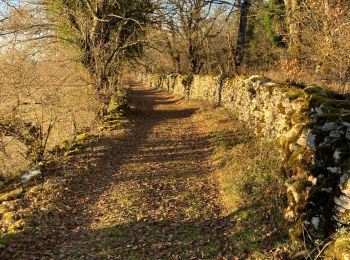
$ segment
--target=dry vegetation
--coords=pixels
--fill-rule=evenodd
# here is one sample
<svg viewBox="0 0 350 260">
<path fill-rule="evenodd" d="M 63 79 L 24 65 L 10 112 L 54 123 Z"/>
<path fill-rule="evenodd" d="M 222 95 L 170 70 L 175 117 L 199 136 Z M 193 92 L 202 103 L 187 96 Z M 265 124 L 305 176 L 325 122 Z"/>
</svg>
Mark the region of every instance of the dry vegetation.
<svg viewBox="0 0 350 260">
<path fill-rule="evenodd" d="M 278 81 L 290 81 L 305 84 L 318 84 L 332 89 L 345 94 L 349 93 L 349 75 L 350 62 L 349 51 L 350 46 L 348 41 L 350 28 L 349 21 L 349 10 L 350 6 L 348 1 L 337 0 L 333 1 L 325 0 L 320 1 L 305 0 L 299 1 L 295 10 L 291 10 L 290 17 L 293 30 L 293 36 L 295 40 L 292 52 L 285 51 L 281 54 L 277 54 L 277 58 L 273 62 L 276 66 L 269 66 L 266 70 L 266 75 Z"/>
<path fill-rule="evenodd" d="M 91 128 L 96 117 L 97 102 L 95 96 L 95 92 L 89 83 L 86 72 L 72 60 L 73 56 L 67 52 L 62 51 L 57 52 L 58 45 L 53 45 L 41 52 L 41 58 L 32 54 L 31 49 L 13 50 L 1 54 L 0 69 L 2 73 L 2 79 L 0 83 L 1 92 L 0 96 L 1 104 L 0 108 L 1 118 L 3 122 L 17 121 L 30 123 L 39 128 L 42 133 L 43 142 L 48 142 L 44 147 L 45 151 L 52 149 L 55 145 L 60 145 L 65 140 L 73 140 L 76 135 Z M 31 162 L 23 143 L 13 137 L 3 135 L 1 139 L 1 147 L 0 158 L 1 164 L 0 173 L 1 177 L 8 177 L 26 169 Z"/>
<path fill-rule="evenodd" d="M 317 84 L 331 88 L 341 93 L 348 93 L 350 60 L 349 53 L 349 14 L 350 2 L 341 0 L 332 1 L 326 0 L 319 1 L 307 0 L 272 0 L 216 1 L 169 0 L 161 2 L 165 13 L 161 27 L 153 28 L 148 34 L 148 44 L 144 58 L 140 63 L 145 66 L 145 70 L 157 73 L 205 74 L 223 75 L 250 74 L 264 74 L 276 81 L 287 81 L 302 84 Z"/>
<path fill-rule="evenodd" d="M 118 97 L 120 88 L 125 82 L 124 68 L 128 59 L 138 55 L 142 48 L 138 40 L 143 31 L 143 23 L 147 22 L 147 10 L 151 8 L 150 4 L 144 1 L 134 1 L 132 5 L 126 2 L 121 5 L 110 2 L 96 4 L 97 11 L 89 4 L 80 4 L 73 1 L 22 1 L 0 0 L 0 70 L 2 78 L 0 84 L 0 119 L 1 145 L 0 158 L 1 164 L 0 173 L 1 179 L 6 179 L 30 167 L 36 167 L 47 158 L 48 151 L 64 141 L 69 142 L 79 133 L 89 130 L 95 125 L 95 121 L 105 121 L 104 116 L 113 112 L 110 108 L 124 99 Z M 134 19 L 136 15 L 145 21 L 139 22 Z M 111 116 L 108 121 L 113 121 Z"/>
<path fill-rule="evenodd" d="M 129 111 L 125 93 L 120 87 L 125 84 L 128 70 L 165 74 L 173 73 L 186 74 L 186 85 L 190 85 L 193 74 L 209 74 L 223 77 L 256 73 L 267 75 L 276 81 L 287 81 L 301 84 L 319 84 L 349 95 L 350 71 L 350 11 L 350 2 L 342 0 L 235 0 L 231 1 L 211 0 L 133 0 L 84 1 L 68 0 L 20 1 L 0 0 L 0 189 L 0 221 L 1 231 L 16 234 L 26 229 L 25 219 L 36 224 L 37 218 L 44 216 L 50 219 L 49 213 L 61 212 L 56 206 L 67 206 L 47 202 L 64 190 L 67 177 L 73 191 L 66 194 L 65 200 L 72 208 L 84 198 L 95 195 L 89 183 L 82 184 L 90 193 L 81 195 L 73 186 L 85 179 L 85 173 L 91 174 L 90 178 L 94 179 L 94 163 L 88 163 L 99 155 L 105 156 L 98 170 L 104 186 L 97 181 L 94 188 L 102 189 L 108 186 L 118 169 L 110 155 L 126 147 L 139 146 L 142 141 L 128 135 L 130 130 L 137 138 L 145 138 L 141 129 L 148 126 L 141 117 L 136 120 L 140 126 L 125 130 L 122 135 L 92 139 L 88 141 L 90 157 L 71 158 L 85 143 L 86 134 L 76 140 L 77 134 L 89 132 L 100 124 L 105 129 L 119 130 L 123 127 L 119 115 Z M 233 226 L 225 226 L 225 243 L 234 243 L 242 255 L 271 259 L 288 257 L 294 249 L 287 242 L 287 225 L 281 216 L 286 203 L 284 180 L 279 170 L 280 160 L 275 143 L 265 140 L 261 141 L 249 134 L 247 128 L 226 111 L 218 107 L 206 107 L 201 104 L 195 107 L 203 107 L 193 118 L 205 123 L 203 130 L 211 133 L 214 149 L 212 160 L 217 168 L 215 176 L 220 187 L 223 218 L 237 224 Z M 134 207 L 143 197 L 149 200 L 132 210 L 141 210 L 144 217 L 149 217 L 152 200 L 162 198 L 167 182 L 163 179 L 148 183 L 149 187 L 143 190 L 149 197 L 129 192 L 128 187 L 120 195 L 117 185 L 113 192 L 114 198 L 125 208 Z M 204 197 L 216 217 L 218 204 L 213 183 L 208 188 L 211 194 L 205 194 L 198 189 L 192 202 L 191 191 L 184 191 L 175 181 L 173 192 L 180 192 L 180 202 L 194 203 L 183 208 L 174 206 L 174 215 L 183 210 L 192 218 L 200 217 Z M 52 150 L 55 155 L 66 153 L 66 158 L 58 157 L 60 166 L 52 166 L 59 174 L 48 172 L 49 181 L 45 183 L 38 182 L 27 188 L 19 184 L 17 176 L 32 168 L 39 168 L 49 161 Z M 202 231 L 210 224 L 221 230 L 217 223 L 203 223 L 198 227 L 186 222 L 182 228 L 185 235 L 178 238 L 186 242 L 193 237 L 201 242 Z M 115 227 L 123 236 L 118 238 L 125 242 L 121 252 L 128 255 L 128 245 L 137 246 L 136 240 L 127 241 L 129 226 Z M 212 235 L 216 240 L 214 249 L 210 243 L 204 247 L 208 254 L 220 253 L 221 233 L 211 229 Z M 132 222 L 135 212 L 127 212 L 131 225 L 144 227 L 144 223 Z M 347 229 L 335 234 L 336 239 L 349 237 Z M 165 125 L 161 124 L 164 137 L 174 125 Z M 145 139 L 151 147 L 158 138 L 152 135 L 150 139 Z M 101 254 L 107 255 L 111 249 L 107 238 L 106 252 Z M 186 250 L 197 256 L 190 243 Z M 224 249 L 233 254 L 232 247 L 225 244 Z M 167 205 L 160 209 L 161 214 L 167 214 Z M 159 123 L 158 115 L 154 114 L 153 124 Z M 128 155 L 133 158 L 135 150 L 131 147 Z M 177 117 L 164 110 L 161 115 Z M 157 235 L 147 242 L 157 243 Z M 157 103 L 170 98 L 161 96 Z M 192 108 L 193 103 L 180 103 Z M 148 104 L 139 100 L 141 107 Z M 136 166 L 134 173 L 141 174 Z M 106 199 L 106 204 L 116 205 Z M 76 196 L 72 203 L 69 196 Z M 100 207 L 95 214 L 103 212 Z M 150 151 L 140 149 L 139 153 Z M 68 210 L 64 214 L 75 213 Z M 199 234 L 191 234 L 192 229 Z M 146 223 L 148 228 L 154 224 Z"/>
</svg>

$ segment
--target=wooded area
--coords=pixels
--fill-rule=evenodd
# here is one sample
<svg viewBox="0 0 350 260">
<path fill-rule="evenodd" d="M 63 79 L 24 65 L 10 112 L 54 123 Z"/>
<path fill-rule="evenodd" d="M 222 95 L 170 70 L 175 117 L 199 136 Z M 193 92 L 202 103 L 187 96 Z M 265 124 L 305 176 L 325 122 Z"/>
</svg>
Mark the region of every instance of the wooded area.
<svg viewBox="0 0 350 260">
<path fill-rule="evenodd" d="M 203 0 L 136 1 L 33 1 L 14 2 L 2 0 L 0 9 L 1 13 L 0 27 L 1 33 L 1 62 L 3 77 L 1 83 L 4 90 L 8 86 L 17 88 L 8 98 L 8 91 L 2 91 L 1 96 L 4 110 L 2 132 L 6 136 L 16 137 L 29 146 L 28 152 L 35 162 L 42 157 L 56 116 L 52 115 L 43 122 L 21 122 L 14 128 L 7 120 L 18 121 L 21 117 L 18 111 L 30 111 L 37 114 L 43 95 L 49 96 L 46 100 L 54 98 L 49 92 L 43 90 L 48 87 L 61 90 L 64 85 L 79 92 L 79 87 L 91 86 L 90 94 L 94 96 L 99 108 L 94 108 L 96 115 L 100 118 L 107 113 L 107 107 L 116 90 L 122 83 L 122 77 L 126 71 L 143 71 L 155 73 L 177 73 L 190 75 L 203 74 L 229 76 L 243 74 L 248 75 L 256 73 L 265 75 L 276 81 L 303 84 L 319 84 L 333 89 L 341 93 L 348 93 L 350 72 L 349 53 L 349 5 L 348 1 L 276 0 L 213 1 Z M 35 136 L 24 136 L 23 131 L 25 125 L 32 125 Z M 24 98 L 21 88 L 34 88 Z M 80 74 L 71 72 L 68 66 L 73 66 Z M 33 97 L 34 89 L 39 89 L 42 93 Z M 29 79 L 33 76 L 33 69 L 37 74 L 33 80 Z M 10 99 L 11 105 L 3 105 Z M 75 110 L 66 106 L 66 111 Z M 52 68 L 44 70 L 39 67 Z M 69 99 L 69 94 L 63 94 Z M 23 102 L 27 107 L 23 108 Z"/>
<path fill-rule="evenodd" d="M 60 156 L 69 157 L 85 149 L 79 140 L 92 131 L 116 130 L 120 128 L 130 110 L 125 87 L 136 80 L 134 75 L 147 74 L 184 76 L 183 85 L 190 86 L 195 76 L 214 76 L 221 80 L 237 77 L 247 77 L 257 74 L 270 79 L 275 82 L 300 88 L 315 85 L 332 90 L 331 98 L 341 94 L 342 102 L 350 93 L 350 1 L 346 0 L 98 0 L 0 0 L 0 188 L 5 190 L 29 169 L 45 169 Z M 316 241 L 313 246 L 303 245 L 310 256 L 320 257 L 328 240 Z M 281 193 L 281 180 L 277 180 Z"/>
<path fill-rule="evenodd" d="M 349 76 L 349 45 L 347 40 L 349 30 L 348 17 L 349 3 L 345 1 L 299 1 L 295 0 L 247 1 L 182 1 L 163 1 L 160 11 L 162 15 L 161 27 L 152 27 L 145 49 L 145 56 L 144 63 L 150 71 L 157 72 L 191 74 L 222 74 L 229 75 L 258 73 L 265 74 L 278 81 L 287 81 L 305 84 L 318 84 L 332 87 L 341 92 L 347 92 Z"/>
</svg>

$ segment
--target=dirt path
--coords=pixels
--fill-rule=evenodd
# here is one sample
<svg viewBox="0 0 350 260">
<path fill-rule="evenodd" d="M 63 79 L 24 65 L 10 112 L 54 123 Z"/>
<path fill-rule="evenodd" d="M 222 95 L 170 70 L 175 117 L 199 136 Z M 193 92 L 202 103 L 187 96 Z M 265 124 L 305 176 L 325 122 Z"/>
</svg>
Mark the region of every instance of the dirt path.
<svg viewBox="0 0 350 260">
<path fill-rule="evenodd" d="M 130 99 L 134 108 L 130 117 L 131 125 L 127 131 L 118 135 L 105 136 L 92 140 L 86 153 L 66 163 L 64 176 L 57 177 L 51 187 L 63 185 L 64 189 L 58 189 L 50 201 L 50 209 L 40 209 L 32 221 L 33 228 L 30 232 L 24 233 L 16 245 L 10 247 L 0 255 L 4 258 L 33 259 L 49 259 L 53 258 L 72 259 L 220 259 L 222 255 L 232 255 L 232 245 L 227 245 L 224 238 L 225 220 L 220 217 L 220 206 L 218 202 L 218 193 L 209 160 L 210 152 L 209 135 L 200 131 L 199 122 L 194 121 L 193 117 L 196 107 L 191 107 L 185 102 L 159 91 L 146 89 L 141 86 L 133 86 L 130 91 Z"/>
</svg>

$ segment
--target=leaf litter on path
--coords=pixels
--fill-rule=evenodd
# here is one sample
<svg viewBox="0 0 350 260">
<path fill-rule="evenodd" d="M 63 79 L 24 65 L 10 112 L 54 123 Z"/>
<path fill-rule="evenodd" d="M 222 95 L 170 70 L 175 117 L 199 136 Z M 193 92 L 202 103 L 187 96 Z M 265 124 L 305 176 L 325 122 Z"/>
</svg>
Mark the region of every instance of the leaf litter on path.
<svg viewBox="0 0 350 260">
<path fill-rule="evenodd" d="M 129 98 L 135 108 L 130 117 L 130 128 L 90 140 L 89 147 L 85 153 L 64 162 L 66 181 L 61 184 L 60 192 L 50 197 L 50 210 L 41 216 L 35 215 L 29 223 L 28 229 L 19 236 L 15 244 L 0 253 L 1 258 L 42 259 L 60 258 L 65 259 L 161 259 L 225 259 L 234 257 L 234 245 L 225 238 L 225 229 L 230 223 L 221 216 L 221 208 L 216 181 L 212 174 L 213 169 L 210 163 L 210 135 L 202 131 L 198 121 L 193 121 L 193 116 L 198 108 L 160 91 L 147 89 L 142 86 L 133 86 L 129 92 Z M 164 98 L 175 102 L 164 102 Z M 51 189 L 45 193 L 55 193 Z"/>
</svg>

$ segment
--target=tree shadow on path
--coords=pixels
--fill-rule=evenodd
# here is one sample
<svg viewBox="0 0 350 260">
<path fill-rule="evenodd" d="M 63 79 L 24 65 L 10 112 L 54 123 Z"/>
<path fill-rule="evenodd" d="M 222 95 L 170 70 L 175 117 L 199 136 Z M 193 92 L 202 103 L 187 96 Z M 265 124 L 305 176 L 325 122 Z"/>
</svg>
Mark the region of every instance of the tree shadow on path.
<svg viewBox="0 0 350 260">
<path fill-rule="evenodd" d="M 225 221 L 219 217 L 220 206 L 216 204 L 217 191 L 210 179 L 211 168 L 208 162 L 210 154 L 210 136 L 196 133 L 196 126 L 190 121 L 197 108 L 178 106 L 178 99 L 156 90 L 151 90 L 135 85 L 129 90 L 129 98 L 135 108 L 129 118 L 130 124 L 123 134 L 104 135 L 91 140 L 86 144 L 88 148 L 84 153 L 63 162 L 63 174 L 59 172 L 46 181 L 55 183 L 57 190 L 45 191 L 40 200 L 48 200 L 48 207 L 40 208 L 33 208 L 34 216 L 27 220 L 28 224 L 27 229 L 16 238 L 16 242 L 1 252 L 0 256 L 4 259 L 49 259 L 53 258 L 74 259 L 81 257 L 92 258 L 153 258 L 185 256 L 192 256 L 203 258 L 220 254 L 231 247 L 222 242 L 222 226 Z M 137 189 L 137 200 L 133 201 L 134 205 L 121 205 L 119 195 L 127 191 L 134 192 L 133 184 Z M 107 216 L 117 223 L 106 227 L 92 227 L 103 222 Z M 141 218 L 134 211 L 124 212 L 139 206 Z M 113 202 L 112 196 L 117 196 L 117 200 Z M 28 200 L 29 207 L 33 201 Z"/>
</svg>

